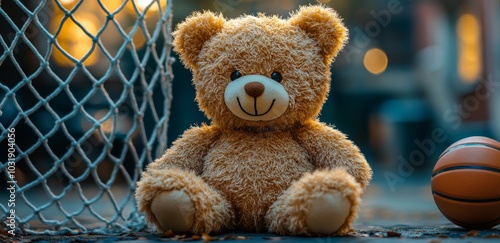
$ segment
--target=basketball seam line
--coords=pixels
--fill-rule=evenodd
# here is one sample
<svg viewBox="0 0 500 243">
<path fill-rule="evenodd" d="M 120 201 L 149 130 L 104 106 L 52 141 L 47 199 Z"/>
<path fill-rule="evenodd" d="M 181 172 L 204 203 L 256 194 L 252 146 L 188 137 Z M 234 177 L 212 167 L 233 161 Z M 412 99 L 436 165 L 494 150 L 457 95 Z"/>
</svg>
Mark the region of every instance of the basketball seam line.
<svg viewBox="0 0 500 243">
<path fill-rule="evenodd" d="M 475 146 L 486 147 L 494 149 L 498 151 L 500 151 L 500 148 L 493 145 L 484 143 L 476 142 L 472 142 L 470 143 L 466 143 L 457 145 L 449 149 L 444 151 L 439 157 L 439 159 L 445 155 L 451 152 L 460 148 L 472 146 Z"/>
<path fill-rule="evenodd" d="M 462 202 L 479 203 L 500 202 L 500 198 L 482 199 L 468 199 L 458 198 L 446 195 L 432 190 L 432 193 L 438 196 L 442 197 L 446 199 Z"/>
<path fill-rule="evenodd" d="M 473 165 L 462 165 L 460 166 L 453 166 L 441 169 L 433 173 L 432 174 L 432 178 L 444 172 L 455 170 L 467 169 L 480 170 L 490 171 L 493 172 L 500 173 L 500 169 L 493 168 L 485 166 Z"/>
</svg>

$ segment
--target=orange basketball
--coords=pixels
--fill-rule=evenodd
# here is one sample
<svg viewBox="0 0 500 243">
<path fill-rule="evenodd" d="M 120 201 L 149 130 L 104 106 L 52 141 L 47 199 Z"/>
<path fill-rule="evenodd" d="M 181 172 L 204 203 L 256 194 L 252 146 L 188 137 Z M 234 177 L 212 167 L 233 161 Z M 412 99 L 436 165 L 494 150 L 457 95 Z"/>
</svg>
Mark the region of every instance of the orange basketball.
<svg viewBox="0 0 500 243">
<path fill-rule="evenodd" d="M 444 216 L 457 225 L 469 229 L 481 229 L 490 228 L 500 224 L 500 143 L 492 139 L 484 137 L 470 137 L 461 140 L 453 144 L 442 153 L 433 170 L 431 182 L 432 191 L 434 200 L 437 206 Z"/>
</svg>

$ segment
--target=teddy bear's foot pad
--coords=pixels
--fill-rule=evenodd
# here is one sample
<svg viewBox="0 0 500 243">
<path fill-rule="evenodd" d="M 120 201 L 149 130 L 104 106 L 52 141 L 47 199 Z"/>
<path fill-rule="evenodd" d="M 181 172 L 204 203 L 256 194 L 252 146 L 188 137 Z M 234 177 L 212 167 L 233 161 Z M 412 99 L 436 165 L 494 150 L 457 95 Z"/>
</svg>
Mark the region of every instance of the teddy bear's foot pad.
<svg viewBox="0 0 500 243">
<path fill-rule="evenodd" d="M 315 233 L 329 235 L 335 233 L 345 222 L 350 213 L 351 205 L 350 201 L 339 192 L 335 191 L 310 200 L 308 204 L 308 208 L 306 218 L 306 224 L 311 231 Z"/>
<path fill-rule="evenodd" d="M 164 231 L 171 230 L 176 233 L 179 232 L 187 232 L 191 230 L 194 220 L 195 211 L 194 208 L 193 203 L 188 195 L 184 191 L 176 190 L 165 191 L 155 196 L 151 205 L 151 210 L 158 222 L 160 224 Z"/>
</svg>

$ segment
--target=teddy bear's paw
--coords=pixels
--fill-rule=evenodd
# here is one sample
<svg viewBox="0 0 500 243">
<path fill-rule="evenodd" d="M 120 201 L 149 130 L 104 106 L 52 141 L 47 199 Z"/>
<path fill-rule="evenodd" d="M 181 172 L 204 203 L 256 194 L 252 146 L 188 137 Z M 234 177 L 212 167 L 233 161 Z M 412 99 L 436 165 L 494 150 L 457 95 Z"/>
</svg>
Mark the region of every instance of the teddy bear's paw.
<svg viewBox="0 0 500 243">
<path fill-rule="evenodd" d="M 194 221 L 195 210 L 193 203 L 188 195 L 185 191 L 176 190 L 162 192 L 155 196 L 151 204 L 151 210 L 163 231 L 171 230 L 176 233 L 187 232 L 191 231 Z"/>
<path fill-rule="evenodd" d="M 338 191 L 332 191 L 334 192 L 327 193 L 315 198 L 309 200 L 307 208 L 306 219 L 306 223 L 311 233 L 326 235 L 330 235 L 336 233 L 345 222 L 350 213 L 351 207 L 351 202 Z"/>
</svg>

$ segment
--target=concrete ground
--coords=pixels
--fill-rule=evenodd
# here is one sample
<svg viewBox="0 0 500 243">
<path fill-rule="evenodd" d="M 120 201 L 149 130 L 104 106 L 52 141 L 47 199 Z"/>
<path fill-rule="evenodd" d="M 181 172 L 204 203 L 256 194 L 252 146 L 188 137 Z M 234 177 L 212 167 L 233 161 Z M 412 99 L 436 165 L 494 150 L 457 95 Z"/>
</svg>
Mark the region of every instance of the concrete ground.
<svg viewBox="0 0 500 243">
<path fill-rule="evenodd" d="M 389 171 L 379 168 L 375 172 L 375 176 L 372 184 L 365 193 L 363 202 L 358 219 L 355 225 L 355 231 L 346 237 L 298 237 L 280 236 L 269 234 L 251 234 L 237 233 L 207 236 L 201 236 L 158 235 L 153 233 L 143 232 L 114 235 L 77 235 L 55 236 L 25 236 L 15 239 L 9 238 L 4 235 L 0 234 L 0 242 L 131 242 L 135 243 L 185 241 L 195 242 L 212 241 L 237 242 L 316 242 L 320 243 L 339 242 L 396 242 L 400 241 L 423 242 L 457 242 L 500 241 L 500 226 L 488 230 L 478 231 L 470 231 L 454 225 L 443 216 L 436 207 L 432 198 L 429 182 L 430 174 L 425 171 L 418 171 L 411 176 L 401 178 L 405 180 L 388 181 L 386 176 Z"/>
</svg>

